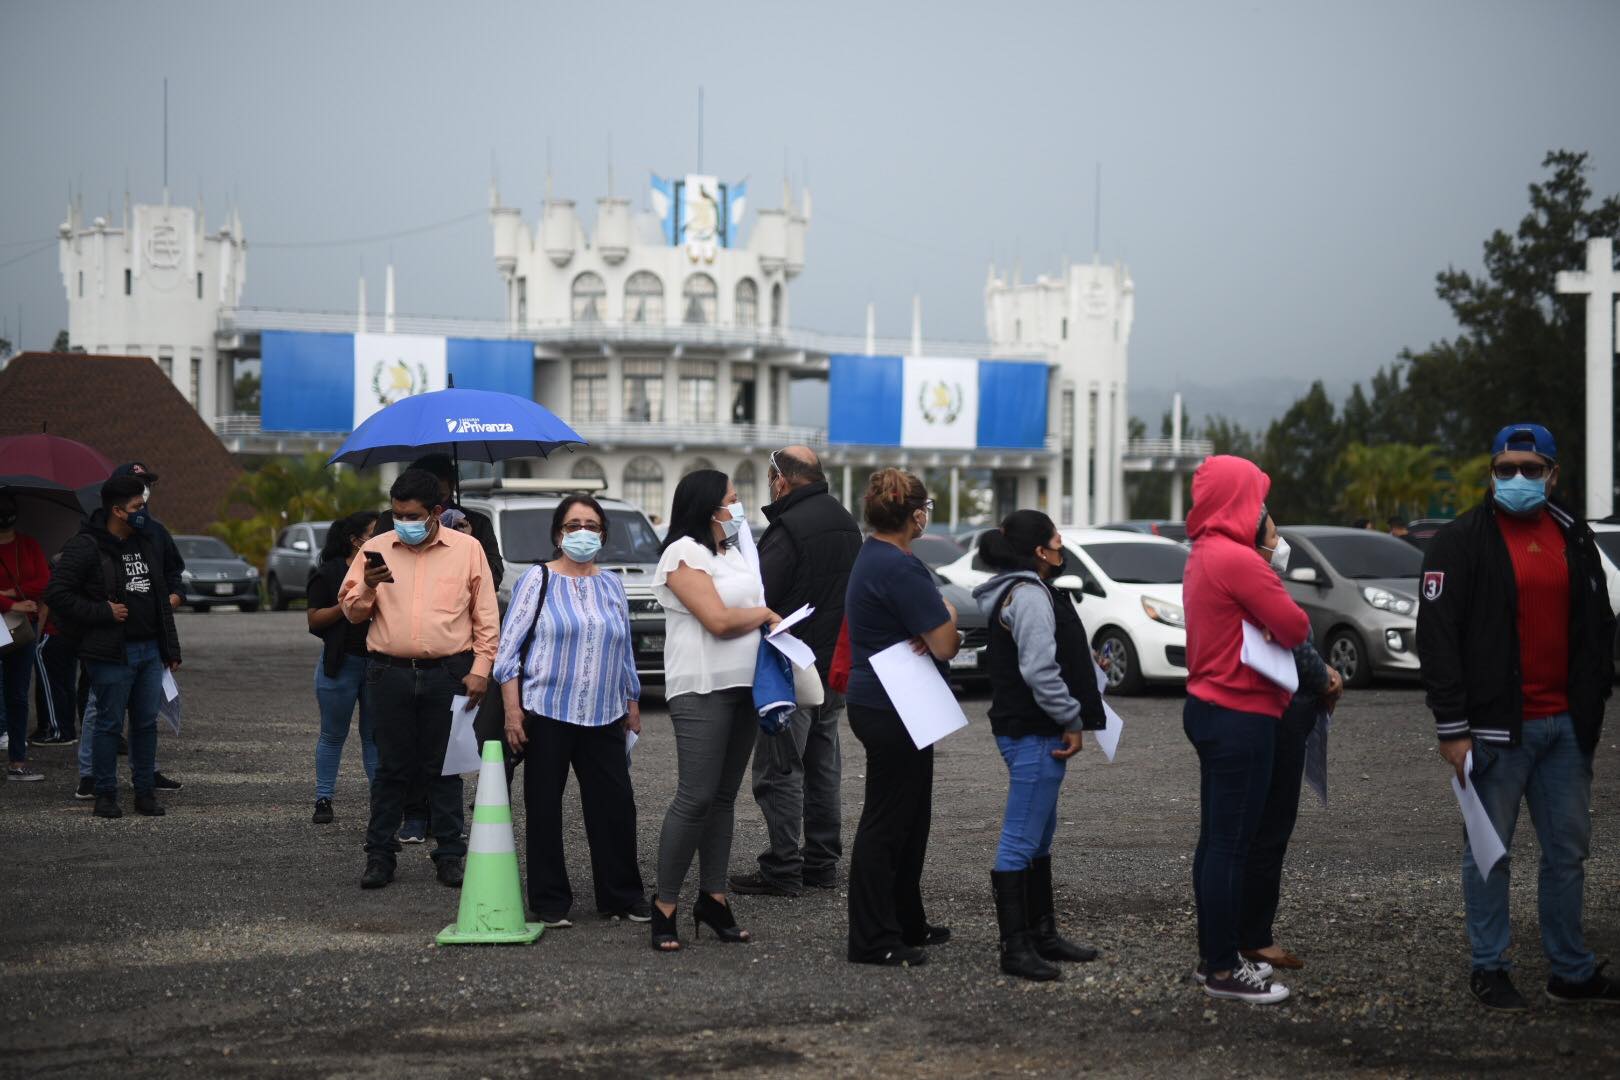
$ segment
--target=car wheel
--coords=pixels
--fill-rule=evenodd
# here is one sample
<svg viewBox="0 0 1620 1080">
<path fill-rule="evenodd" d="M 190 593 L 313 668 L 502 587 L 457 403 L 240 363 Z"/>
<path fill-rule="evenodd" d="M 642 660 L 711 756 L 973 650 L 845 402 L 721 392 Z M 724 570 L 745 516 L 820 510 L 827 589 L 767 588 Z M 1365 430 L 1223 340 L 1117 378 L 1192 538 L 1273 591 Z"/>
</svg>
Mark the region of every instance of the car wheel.
<svg viewBox="0 0 1620 1080">
<path fill-rule="evenodd" d="M 1094 647 L 1102 659 L 1108 661 L 1104 667 L 1109 694 L 1126 696 L 1135 695 L 1142 691 L 1145 683 L 1134 644 L 1125 632 L 1116 628 L 1107 628 L 1098 635 L 1094 642 Z"/>
<path fill-rule="evenodd" d="M 281 586 L 277 577 L 273 574 L 268 577 L 266 584 L 266 589 L 268 600 L 272 610 L 279 611 L 287 610 L 290 601 Z"/>
<path fill-rule="evenodd" d="M 1371 684 L 1373 672 L 1367 649 L 1359 634 L 1349 629 L 1340 629 L 1330 635 L 1327 642 L 1325 660 L 1339 672 L 1347 688 L 1362 689 Z"/>
</svg>

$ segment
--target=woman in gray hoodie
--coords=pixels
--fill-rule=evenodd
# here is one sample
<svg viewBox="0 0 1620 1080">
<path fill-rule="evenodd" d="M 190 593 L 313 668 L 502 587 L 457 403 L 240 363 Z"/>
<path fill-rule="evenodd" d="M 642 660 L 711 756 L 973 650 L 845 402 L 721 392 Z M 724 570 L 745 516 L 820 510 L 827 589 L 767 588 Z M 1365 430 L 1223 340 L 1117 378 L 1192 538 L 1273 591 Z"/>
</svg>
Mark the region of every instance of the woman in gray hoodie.
<svg viewBox="0 0 1620 1080">
<path fill-rule="evenodd" d="M 993 692 L 989 715 L 995 739 L 1009 770 L 1010 782 L 1003 828 L 992 878 L 1000 932 L 1002 972 L 1038 981 L 1057 979 L 1061 972 L 1051 961 L 1091 961 L 1098 955 L 1092 946 L 1068 942 L 1057 933 L 1053 904 L 1050 851 L 1057 820 L 1057 802 L 1068 759 L 1082 748 L 1082 730 L 1103 728 L 1105 717 L 1088 637 L 1071 600 L 1048 584 L 1064 565 L 1062 539 L 1050 518 L 1036 510 L 1020 510 L 980 538 L 980 560 L 998 574 L 973 592 L 990 624 L 986 664 Z"/>
</svg>

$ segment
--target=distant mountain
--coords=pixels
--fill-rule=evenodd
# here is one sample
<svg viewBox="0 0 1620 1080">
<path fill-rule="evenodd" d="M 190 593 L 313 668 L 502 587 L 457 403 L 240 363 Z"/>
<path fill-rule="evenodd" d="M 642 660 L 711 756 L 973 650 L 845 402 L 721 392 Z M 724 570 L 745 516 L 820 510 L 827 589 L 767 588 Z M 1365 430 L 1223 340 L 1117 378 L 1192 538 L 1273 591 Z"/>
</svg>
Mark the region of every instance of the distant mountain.
<svg viewBox="0 0 1620 1080">
<path fill-rule="evenodd" d="M 1192 423 L 1201 424 L 1206 416 L 1223 416 L 1260 433 L 1309 390 L 1312 380 L 1267 376 L 1232 379 L 1218 383 L 1184 382 L 1174 387 L 1129 386 L 1129 414 L 1147 423 L 1149 436 L 1158 436 L 1161 417 L 1171 410 L 1174 391 L 1181 390 L 1186 414 Z M 1352 386 L 1351 380 L 1324 380 L 1326 390 L 1335 403 L 1341 402 Z"/>
</svg>

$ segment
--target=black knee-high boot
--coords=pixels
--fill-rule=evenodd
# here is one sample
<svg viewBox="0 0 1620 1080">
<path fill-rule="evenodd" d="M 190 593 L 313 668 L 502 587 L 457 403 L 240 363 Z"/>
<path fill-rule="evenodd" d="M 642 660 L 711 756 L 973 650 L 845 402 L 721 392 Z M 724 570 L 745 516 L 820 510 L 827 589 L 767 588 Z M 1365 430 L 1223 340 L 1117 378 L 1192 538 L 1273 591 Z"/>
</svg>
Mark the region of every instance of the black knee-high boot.
<svg viewBox="0 0 1620 1080">
<path fill-rule="evenodd" d="M 1036 981 L 1050 981 L 1060 978 L 1061 972 L 1056 966 L 1043 960 L 1037 952 L 1028 923 L 1026 905 L 1026 891 L 1028 871 L 991 871 L 1000 933 L 1000 969 L 1006 974 Z"/>
<path fill-rule="evenodd" d="M 1049 855 L 1033 859 L 1029 868 L 1026 898 L 1028 923 L 1034 946 L 1040 957 L 1049 961 L 1088 962 L 1098 958 L 1098 950 L 1089 944 L 1072 942 L 1061 937 L 1056 929 L 1051 872 L 1051 859 Z"/>
</svg>

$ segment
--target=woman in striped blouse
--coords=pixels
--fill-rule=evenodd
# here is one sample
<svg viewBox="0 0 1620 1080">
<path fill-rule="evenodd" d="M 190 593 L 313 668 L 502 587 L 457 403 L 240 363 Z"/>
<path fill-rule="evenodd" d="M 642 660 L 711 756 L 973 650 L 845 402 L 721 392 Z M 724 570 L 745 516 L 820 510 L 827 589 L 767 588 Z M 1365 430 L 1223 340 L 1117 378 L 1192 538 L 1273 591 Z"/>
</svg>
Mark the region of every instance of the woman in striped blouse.
<svg viewBox="0 0 1620 1080">
<path fill-rule="evenodd" d="M 551 562 L 531 568 L 516 584 L 501 636 L 493 677 L 501 684 L 507 742 L 514 752 L 527 750 L 524 774 L 529 906 L 548 928 L 568 927 L 573 898 L 566 870 L 562 838 L 562 797 L 570 765 L 578 779 L 598 909 L 607 916 L 647 923 L 651 912 L 639 871 L 636 843 L 636 813 L 625 745 L 627 731 L 640 733 L 639 682 L 634 663 L 626 595 L 617 574 L 601 572 L 595 560 L 607 536 L 608 520 L 595 498 L 573 494 L 560 501 L 552 520 L 552 539 L 558 550 Z"/>
</svg>

